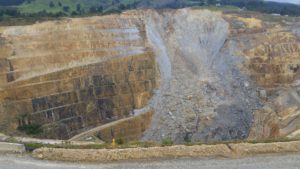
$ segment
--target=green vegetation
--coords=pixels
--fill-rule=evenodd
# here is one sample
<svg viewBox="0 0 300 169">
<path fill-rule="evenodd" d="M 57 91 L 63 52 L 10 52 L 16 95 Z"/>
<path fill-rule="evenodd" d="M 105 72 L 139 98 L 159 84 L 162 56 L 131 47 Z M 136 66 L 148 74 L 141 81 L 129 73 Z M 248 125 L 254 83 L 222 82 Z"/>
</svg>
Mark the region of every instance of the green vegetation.
<svg viewBox="0 0 300 169">
<path fill-rule="evenodd" d="M 77 16 L 100 15 L 115 13 L 119 13 L 124 10 L 140 8 L 140 7 L 147 8 L 178 8 L 195 6 L 208 8 L 214 10 L 237 11 L 242 9 L 245 10 L 257 11 L 265 13 L 275 13 L 283 15 L 300 16 L 300 5 L 286 4 L 272 2 L 268 2 L 261 0 L 253 0 L 249 1 L 245 0 L 175 0 L 163 1 L 141 0 L 69 0 L 0 0 L 0 25 L 2 21 L 9 25 L 14 24 L 18 25 L 24 23 L 31 23 L 35 21 L 39 21 L 55 19 L 68 16 Z"/>
<path fill-rule="evenodd" d="M 2 6 L 6 6 L 19 5 L 25 2 L 26 0 L 4 0 L 0 0 L 0 5 Z M 31 1 L 29 0 L 27 0 L 27 1 Z"/>
<path fill-rule="evenodd" d="M 39 125 L 31 124 L 33 125 L 28 124 L 30 125 L 26 125 L 20 126 L 19 125 L 18 130 L 27 134 L 28 135 L 37 135 L 42 133 L 44 131 L 40 128 L 42 127 Z"/>
<path fill-rule="evenodd" d="M 10 0 L 2 0 L 5 2 L 0 1 L 0 25 L 18 25 L 31 24 L 37 21 L 55 20 L 64 17 L 70 17 L 96 15 L 104 15 L 114 13 L 119 13 L 124 10 L 129 9 L 133 9 L 137 8 L 137 4 L 142 0 L 78 0 L 15 0 L 14 2 L 10 2 Z"/>
<path fill-rule="evenodd" d="M 300 141 L 297 139 L 290 139 L 286 137 L 281 137 L 277 138 L 272 138 L 257 140 L 230 140 L 226 141 L 212 142 L 204 143 L 206 142 L 191 142 L 184 144 L 188 146 L 199 145 L 208 145 L 225 144 L 230 144 L 247 143 L 255 144 L 260 143 L 270 143 L 283 142 Z"/>
<path fill-rule="evenodd" d="M 173 140 L 170 138 L 164 138 L 162 141 L 162 146 L 170 146 L 174 144 Z"/>
<path fill-rule="evenodd" d="M 174 145 L 173 141 L 168 138 L 163 140 L 161 144 L 149 141 L 139 141 L 125 142 L 122 144 L 118 144 L 114 146 L 109 143 L 101 144 L 80 145 L 71 145 L 70 143 L 66 142 L 65 144 L 61 145 L 53 145 L 34 143 L 29 143 L 25 144 L 26 149 L 29 153 L 36 149 L 44 147 L 50 148 L 54 148 L 75 149 L 116 149 L 137 148 L 144 148 L 153 147 L 170 146 Z M 189 146 L 200 145 L 207 145 L 226 144 L 247 143 L 253 143 L 251 144 L 262 143 L 285 142 L 296 141 L 298 141 L 294 139 L 280 138 L 275 138 L 277 139 L 272 139 L 253 141 L 241 140 L 233 141 L 229 141 L 213 142 L 209 143 L 197 142 L 190 142 L 183 145 Z"/>
<path fill-rule="evenodd" d="M 116 140 L 116 144 L 120 145 L 124 144 L 124 140 L 120 138 L 119 138 L 117 139 Z"/>
<path fill-rule="evenodd" d="M 226 5 L 224 6 L 219 6 L 221 7 L 215 6 L 194 6 L 190 8 L 195 9 L 208 9 L 212 11 L 217 11 L 232 12 L 237 12 L 241 10 L 240 8 L 235 6 Z"/>
<path fill-rule="evenodd" d="M 11 8 L 16 10 L 17 13 L 13 15 L 31 16 L 37 14 L 41 14 L 49 16 L 64 16 L 83 15 L 93 13 L 105 13 L 113 10 L 115 11 L 119 11 L 131 8 L 136 8 L 136 3 L 141 0 L 88 0 L 90 1 L 82 0 L 33 0 L 29 1 L 25 1 L 17 6 L 8 6 Z"/>
<path fill-rule="evenodd" d="M 54 145 L 34 143 L 26 143 L 25 146 L 27 151 L 31 152 L 36 149 L 44 147 L 51 148 L 55 148 L 74 149 L 119 149 L 130 148 L 134 148 L 143 147 L 141 148 L 154 147 L 160 146 L 162 145 L 153 142 L 145 141 L 147 142 L 133 141 L 135 142 L 131 142 L 120 144 L 118 144 L 114 146 L 108 143 L 103 144 L 99 144 L 81 145 L 76 145 L 66 144 L 68 143 L 61 145 Z"/>
</svg>

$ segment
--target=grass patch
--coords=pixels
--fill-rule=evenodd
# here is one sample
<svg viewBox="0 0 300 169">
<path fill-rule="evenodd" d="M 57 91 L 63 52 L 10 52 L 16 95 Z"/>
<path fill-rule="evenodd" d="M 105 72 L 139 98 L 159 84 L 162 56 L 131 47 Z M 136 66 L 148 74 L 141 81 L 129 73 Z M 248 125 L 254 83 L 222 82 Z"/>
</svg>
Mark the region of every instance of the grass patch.
<svg viewBox="0 0 300 169">
<path fill-rule="evenodd" d="M 66 143 L 67 144 L 58 145 L 54 145 L 35 143 L 28 143 L 24 144 L 26 148 L 26 151 L 31 152 L 35 150 L 36 149 L 44 147 L 49 148 L 54 148 L 73 149 L 116 149 L 135 148 L 144 148 L 161 146 L 161 145 L 154 142 L 144 141 L 146 142 L 135 141 L 134 142 L 130 142 L 121 144 L 118 144 L 114 146 L 110 144 L 107 143 L 103 144 L 98 144 L 80 145 L 73 145 Z"/>
<path fill-rule="evenodd" d="M 5 140 L 5 142 L 14 143 L 18 143 L 17 139 L 13 137 L 9 137 L 9 138 Z"/>
<path fill-rule="evenodd" d="M 239 7 L 227 5 L 225 6 L 218 6 L 220 7 L 216 6 L 192 6 L 191 9 L 205 9 L 213 11 L 217 11 L 230 12 L 237 12 L 241 10 Z"/>
<path fill-rule="evenodd" d="M 73 149 L 101 149 L 110 148 L 110 145 L 106 144 L 99 144 L 83 145 L 72 145 L 68 144 L 58 145 L 42 144 L 38 143 L 27 143 L 23 145 L 25 145 L 26 151 L 31 152 L 35 150 L 36 149 L 44 147 L 49 148 L 56 148 Z"/>
<path fill-rule="evenodd" d="M 36 149 L 44 147 L 49 148 L 53 148 L 74 149 L 96 149 L 94 150 L 101 149 L 118 149 L 135 148 L 139 148 L 160 147 L 170 146 L 174 145 L 174 143 L 170 138 L 164 138 L 161 143 L 159 143 L 148 141 L 139 141 L 125 142 L 122 144 L 116 144 L 114 147 L 113 145 L 108 143 L 102 144 L 79 145 L 71 145 L 70 143 L 66 142 L 65 144 L 59 145 L 53 145 L 34 143 L 25 143 L 26 151 L 31 152 L 35 150 Z M 255 144 L 260 143 L 270 143 L 283 142 L 298 141 L 300 140 L 284 138 L 280 138 L 278 139 L 270 139 L 254 141 L 250 141 L 240 140 L 232 141 L 212 142 L 208 143 L 200 142 L 196 142 L 192 143 L 192 142 L 184 144 L 184 145 L 188 146 L 203 145 L 207 145 L 228 144 L 249 143 Z"/>
</svg>

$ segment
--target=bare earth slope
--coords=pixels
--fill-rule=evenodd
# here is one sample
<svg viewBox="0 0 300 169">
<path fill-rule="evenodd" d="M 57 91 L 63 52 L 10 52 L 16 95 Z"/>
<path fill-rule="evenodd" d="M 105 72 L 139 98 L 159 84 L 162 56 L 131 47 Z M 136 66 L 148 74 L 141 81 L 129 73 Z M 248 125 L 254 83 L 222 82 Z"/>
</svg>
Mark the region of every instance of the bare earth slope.
<svg viewBox="0 0 300 169">
<path fill-rule="evenodd" d="M 293 138 L 299 137 L 300 118 L 299 107 L 300 100 L 299 83 L 300 42 L 298 18 L 289 18 L 240 13 L 224 14 L 215 11 L 188 9 L 156 11 L 152 10 L 136 11 L 129 11 L 120 15 L 87 18 L 69 19 L 57 22 L 49 22 L 20 27 L 1 27 L 1 88 L 0 95 L 1 107 L 0 130 L 9 133 L 15 133 L 17 127 L 35 124 L 42 126 L 43 132 L 36 137 L 61 138 L 70 138 L 83 131 L 130 116 L 154 112 L 150 127 L 146 129 L 151 119 L 127 126 L 124 130 L 119 126 L 108 128 L 112 135 L 115 128 L 117 136 L 125 137 L 133 133 L 144 133 L 139 138 L 158 141 L 169 138 L 178 143 L 186 141 L 201 141 L 205 142 L 238 139 L 262 139 L 287 136 Z M 101 139 L 108 133 L 93 133 Z M 139 130 L 138 132 L 126 128 Z"/>
</svg>

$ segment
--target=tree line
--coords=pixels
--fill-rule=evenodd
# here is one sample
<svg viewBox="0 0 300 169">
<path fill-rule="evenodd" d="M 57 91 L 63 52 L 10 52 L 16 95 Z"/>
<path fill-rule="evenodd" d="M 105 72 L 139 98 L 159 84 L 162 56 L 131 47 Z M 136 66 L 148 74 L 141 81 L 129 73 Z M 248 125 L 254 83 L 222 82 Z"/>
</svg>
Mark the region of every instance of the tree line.
<svg viewBox="0 0 300 169">
<path fill-rule="evenodd" d="M 34 0 L 0 0 L 0 6 L 11 6 L 20 5 L 25 2 L 29 2 L 29 3 L 33 1 Z"/>
<path fill-rule="evenodd" d="M 37 18 L 46 17 L 51 17 L 55 18 L 67 16 L 76 16 L 92 14 L 102 14 L 117 13 L 129 9 L 135 9 L 141 7 L 148 8 L 180 8 L 190 6 L 208 6 L 215 5 L 222 6 L 229 5 L 234 6 L 248 10 L 257 11 L 265 13 L 274 13 L 284 15 L 296 16 L 300 16 L 300 6 L 298 5 L 277 3 L 275 2 L 268 2 L 260 0 L 188 0 L 173 0 L 165 1 L 143 0 L 137 0 L 130 4 L 124 4 L 119 0 L 113 0 L 109 3 L 106 1 L 99 1 L 99 5 L 93 6 L 88 9 L 84 9 L 80 4 L 76 4 L 76 8 L 74 11 L 70 11 L 70 7 L 59 2 L 55 4 L 50 0 L 49 6 L 50 8 L 59 7 L 63 10 L 55 13 L 44 10 L 34 13 L 21 13 L 17 6 L 25 2 L 28 3 L 32 2 L 34 0 L 0 0 L 0 20 L 4 20 L 9 17 L 18 17 L 22 18 L 27 17 Z"/>
</svg>

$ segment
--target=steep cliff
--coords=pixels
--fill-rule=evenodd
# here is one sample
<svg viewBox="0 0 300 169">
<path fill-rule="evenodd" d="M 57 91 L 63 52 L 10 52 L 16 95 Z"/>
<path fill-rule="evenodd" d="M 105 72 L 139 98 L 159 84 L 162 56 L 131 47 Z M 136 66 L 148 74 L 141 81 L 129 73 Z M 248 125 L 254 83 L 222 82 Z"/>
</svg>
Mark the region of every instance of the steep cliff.
<svg viewBox="0 0 300 169">
<path fill-rule="evenodd" d="M 66 139 L 87 129 L 132 115 L 132 109 L 142 108 L 151 96 L 151 92 L 156 85 L 156 67 L 154 63 L 154 55 L 145 45 L 146 41 L 143 27 L 138 18 L 124 15 L 120 17 L 116 16 L 96 17 L 81 19 L 69 19 L 62 21 L 41 23 L 30 26 L 3 28 L 1 36 L 3 42 L 1 46 L 2 55 L 1 62 L 1 121 L 1 131 L 12 132 L 18 127 L 26 127 L 41 126 L 43 132 L 38 136 L 42 137 Z"/>
<path fill-rule="evenodd" d="M 136 128 L 134 140 L 146 130 L 142 139 L 159 141 L 163 139 L 170 138 L 179 144 L 185 141 L 201 141 L 205 142 L 240 139 L 263 139 L 282 136 L 299 137 L 299 122 L 300 118 L 299 107 L 300 100 L 299 87 L 299 60 L 300 43 L 298 18 L 281 18 L 256 14 L 233 13 L 229 14 L 196 9 L 181 9 L 179 10 L 145 10 L 129 11 L 122 14 L 99 17 L 68 19 L 60 21 L 39 23 L 29 26 L 1 27 L 0 50 L 1 54 L 0 99 L 1 105 L 0 130 L 8 133 L 21 134 L 17 129 L 35 126 L 43 130 L 36 137 L 59 138 L 66 139 L 95 127 L 132 116 L 136 116 L 149 112 L 154 112 L 150 127 L 146 129 L 151 119 L 146 117 L 147 121 L 132 122 L 105 129 L 103 135 L 107 135 L 106 139 L 112 137 L 114 127 L 121 138 L 130 135 L 130 126 Z M 128 126 L 123 131 L 122 126 Z"/>
</svg>

